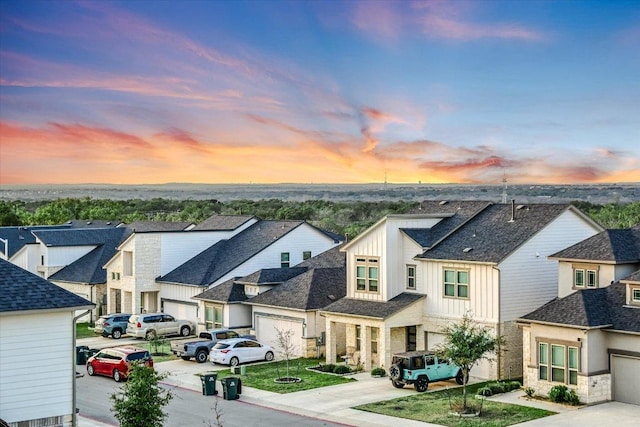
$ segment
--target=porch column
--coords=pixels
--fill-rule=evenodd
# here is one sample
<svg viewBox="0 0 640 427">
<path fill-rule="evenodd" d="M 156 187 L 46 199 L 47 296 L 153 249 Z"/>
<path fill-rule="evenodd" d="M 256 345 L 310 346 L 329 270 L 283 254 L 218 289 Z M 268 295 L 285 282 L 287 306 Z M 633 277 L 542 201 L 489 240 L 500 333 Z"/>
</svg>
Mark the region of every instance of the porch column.
<svg viewBox="0 0 640 427">
<path fill-rule="evenodd" d="M 330 321 L 327 317 L 326 322 L 325 340 L 326 340 L 325 346 L 326 356 L 326 363 L 334 363 L 337 357 L 336 336 L 336 322 Z"/>
<path fill-rule="evenodd" d="M 385 369 L 389 368 L 392 356 L 391 335 L 391 328 L 383 324 L 380 330 L 379 336 L 378 353 L 379 358 L 378 363 L 379 367 L 383 367 Z"/>
<path fill-rule="evenodd" d="M 425 336 L 424 329 L 424 324 L 419 324 L 417 325 L 416 326 L 416 350 L 426 350 Z"/>
<path fill-rule="evenodd" d="M 371 327 L 362 325 L 361 328 L 361 364 L 363 361 L 365 371 L 370 371 L 372 366 L 372 362 L 371 361 L 372 357 L 371 350 Z"/>
</svg>

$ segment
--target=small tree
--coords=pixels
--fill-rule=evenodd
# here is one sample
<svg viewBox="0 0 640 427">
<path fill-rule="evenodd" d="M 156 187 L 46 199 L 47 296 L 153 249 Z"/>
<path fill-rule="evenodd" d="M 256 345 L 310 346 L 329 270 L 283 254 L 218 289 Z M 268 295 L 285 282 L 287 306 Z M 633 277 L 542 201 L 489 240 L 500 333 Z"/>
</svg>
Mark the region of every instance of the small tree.
<svg viewBox="0 0 640 427">
<path fill-rule="evenodd" d="M 159 383 L 166 375 L 158 373 L 152 368 L 134 362 L 129 371 L 128 380 L 120 390 L 112 394 L 110 398 L 113 402 L 113 411 L 121 427 L 162 427 L 167 415 L 163 410 L 173 397 L 171 391 L 160 388 Z"/>
<path fill-rule="evenodd" d="M 443 328 L 443 332 L 445 336 L 445 342 L 437 346 L 436 351 L 440 357 L 448 359 L 455 364 L 460 367 L 463 375 L 463 412 L 468 412 L 467 397 L 467 385 L 470 369 L 482 360 L 487 360 L 492 361 L 501 346 L 505 344 L 504 336 L 496 336 L 487 328 L 475 322 L 469 314 L 465 314 L 462 320 L 456 323 L 452 323 Z"/>
<path fill-rule="evenodd" d="M 293 338 L 295 334 L 291 329 L 285 330 L 280 329 L 276 327 L 277 341 L 278 347 L 278 351 L 281 356 L 285 361 L 286 365 L 286 377 L 290 379 L 290 367 L 289 363 L 291 359 L 295 356 L 296 352 L 296 347 L 293 341 Z"/>
</svg>

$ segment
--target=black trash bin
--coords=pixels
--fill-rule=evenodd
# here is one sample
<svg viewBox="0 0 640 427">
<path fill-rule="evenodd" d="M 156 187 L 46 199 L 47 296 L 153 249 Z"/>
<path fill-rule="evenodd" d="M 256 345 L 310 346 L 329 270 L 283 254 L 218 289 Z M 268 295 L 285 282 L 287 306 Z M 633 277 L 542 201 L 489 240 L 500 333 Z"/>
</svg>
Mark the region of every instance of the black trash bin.
<svg viewBox="0 0 640 427">
<path fill-rule="evenodd" d="M 93 356 L 101 350 L 97 349 L 94 349 L 88 348 L 90 349 L 86 350 L 86 354 L 87 360 L 91 357 Z"/>
<path fill-rule="evenodd" d="M 202 394 L 208 396 L 217 395 L 216 385 L 217 373 L 215 372 L 209 372 L 203 374 L 200 376 L 202 385 Z"/>
<path fill-rule="evenodd" d="M 90 347 L 86 346 L 82 345 L 83 346 L 76 346 L 76 365 L 85 365 L 87 360 L 87 353 Z"/>
<path fill-rule="evenodd" d="M 240 382 L 240 378 L 236 377 L 228 377 L 220 379 L 223 389 L 223 396 L 225 400 L 234 400 L 239 398 L 238 389 Z"/>
</svg>

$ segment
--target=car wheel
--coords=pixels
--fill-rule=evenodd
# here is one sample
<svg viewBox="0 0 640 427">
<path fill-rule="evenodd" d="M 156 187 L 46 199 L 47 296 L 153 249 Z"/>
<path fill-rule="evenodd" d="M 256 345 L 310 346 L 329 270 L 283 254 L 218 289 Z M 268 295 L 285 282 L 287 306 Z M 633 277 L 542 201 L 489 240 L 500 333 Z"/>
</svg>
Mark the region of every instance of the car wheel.
<svg viewBox="0 0 640 427">
<path fill-rule="evenodd" d="M 230 366 L 234 367 L 239 365 L 239 359 L 235 356 L 230 359 Z"/>
<path fill-rule="evenodd" d="M 122 331 L 118 329 L 114 329 L 112 333 L 113 340 L 114 339 L 120 339 L 122 335 Z"/>
<path fill-rule="evenodd" d="M 401 375 L 402 370 L 400 365 L 396 364 L 390 367 L 389 372 L 390 377 L 395 380 L 399 380 Z"/>
<path fill-rule="evenodd" d="M 459 370 L 458 374 L 456 375 L 455 380 L 458 385 L 463 385 L 463 383 L 465 383 L 464 379 L 464 375 L 462 370 Z M 467 381 L 465 382 L 468 382 L 468 378 L 467 376 Z"/>
<path fill-rule="evenodd" d="M 427 390 L 429 382 L 428 378 L 425 376 L 420 376 L 416 381 L 414 384 L 416 391 L 420 392 L 424 392 Z"/>
<path fill-rule="evenodd" d="M 147 333 L 146 331 L 145 338 L 147 340 L 152 340 L 156 338 L 156 334 L 155 331 L 148 331 Z"/>
<path fill-rule="evenodd" d="M 190 335 L 191 333 L 191 329 L 187 326 L 183 326 L 180 330 L 180 334 L 181 336 L 186 337 Z"/>
<path fill-rule="evenodd" d="M 404 383 L 394 380 L 392 380 L 392 385 L 396 388 L 404 388 Z"/>
<path fill-rule="evenodd" d="M 89 364 L 88 366 L 87 364 L 87 372 L 89 376 L 93 376 L 95 373 L 94 367 L 93 366 Z"/>
<path fill-rule="evenodd" d="M 273 352 L 269 351 L 268 351 L 265 356 L 265 360 L 268 361 L 273 361 L 274 357 L 274 356 Z"/>
<path fill-rule="evenodd" d="M 121 373 L 118 369 L 114 369 L 113 374 L 113 379 L 117 382 L 121 382 L 123 378 L 122 374 Z"/>
<path fill-rule="evenodd" d="M 208 357 L 208 353 L 204 350 L 200 350 L 196 353 L 195 358 L 198 363 L 204 363 L 207 361 Z"/>
</svg>

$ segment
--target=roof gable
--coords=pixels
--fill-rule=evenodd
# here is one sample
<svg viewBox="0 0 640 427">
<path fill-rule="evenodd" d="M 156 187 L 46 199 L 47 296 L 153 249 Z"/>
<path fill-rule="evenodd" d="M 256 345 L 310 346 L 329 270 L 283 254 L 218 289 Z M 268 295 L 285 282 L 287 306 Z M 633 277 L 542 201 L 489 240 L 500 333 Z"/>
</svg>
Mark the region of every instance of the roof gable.
<svg viewBox="0 0 640 427">
<path fill-rule="evenodd" d="M 247 222 L 257 217 L 251 215 L 223 215 L 215 214 L 204 220 L 191 229 L 191 231 L 231 231 L 236 229 Z"/>
<path fill-rule="evenodd" d="M 640 224 L 634 227 L 627 229 L 608 229 L 586 239 L 560 251 L 548 257 L 550 258 L 577 260 L 582 260 L 597 261 L 619 263 L 633 263 L 640 262 Z"/>
<path fill-rule="evenodd" d="M 0 314 L 4 313 L 37 310 L 68 309 L 72 311 L 82 308 L 90 308 L 96 306 L 89 301 L 15 265 L 7 261 L 0 259 Z"/>
</svg>

